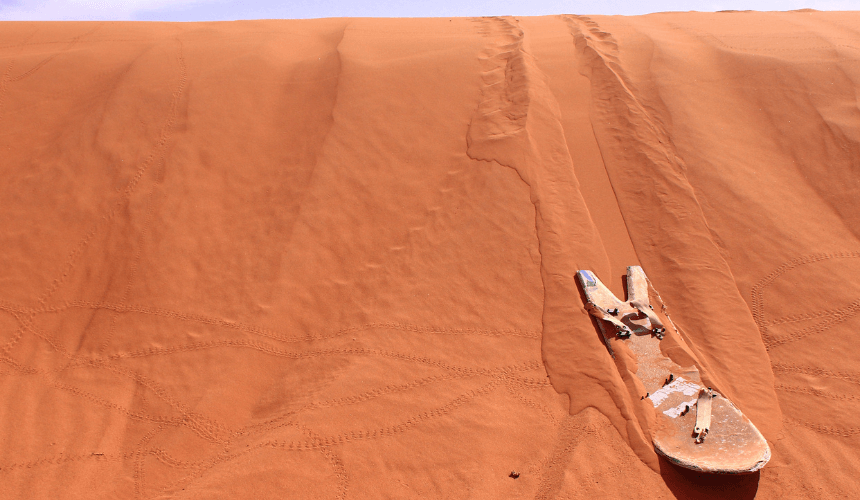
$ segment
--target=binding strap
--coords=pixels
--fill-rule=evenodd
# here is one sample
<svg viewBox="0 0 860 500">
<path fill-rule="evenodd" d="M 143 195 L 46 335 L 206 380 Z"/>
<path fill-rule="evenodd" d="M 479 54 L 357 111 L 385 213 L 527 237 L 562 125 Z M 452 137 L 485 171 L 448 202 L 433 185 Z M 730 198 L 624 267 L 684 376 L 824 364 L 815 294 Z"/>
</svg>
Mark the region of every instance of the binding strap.
<svg viewBox="0 0 860 500">
<path fill-rule="evenodd" d="M 697 411 L 697 415 L 694 433 L 696 437 L 696 443 L 699 444 L 703 442 L 709 431 L 711 419 L 711 412 L 712 400 L 714 396 L 712 389 L 709 387 L 700 391 L 696 405 Z"/>
</svg>

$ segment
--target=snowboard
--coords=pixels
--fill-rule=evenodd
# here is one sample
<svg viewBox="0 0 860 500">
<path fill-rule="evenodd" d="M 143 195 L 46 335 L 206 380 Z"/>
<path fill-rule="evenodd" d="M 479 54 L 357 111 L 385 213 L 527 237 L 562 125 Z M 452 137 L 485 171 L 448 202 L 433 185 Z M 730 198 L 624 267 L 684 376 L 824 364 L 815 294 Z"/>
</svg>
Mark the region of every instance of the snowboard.
<svg viewBox="0 0 860 500">
<path fill-rule="evenodd" d="M 636 357 L 636 375 L 645 389 L 637 399 L 647 399 L 654 407 L 656 420 L 652 433 L 653 446 L 658 453 L 679 466 L 702 472 L 733 474 L 751 473 L 760 469 L 770 460 L 770 450 L 766 440 L 747 417 L 725 396 L 702 383 L 699 371 L 695 365 L 682 367 L 663 354 L 661 344 L 667 336 L 672 336 L 672 341 L 686 346 L 661 299 L 640 266 L 630 266 L 627 270 L 627 302 L 620 300 L 590 271 L 579 270 L 577 277 L 585 295 L 586 309 L 595 317 L 609 352 L 615 357 L 612 346 L 613 342 L 622 342 Z"/>
</svg>

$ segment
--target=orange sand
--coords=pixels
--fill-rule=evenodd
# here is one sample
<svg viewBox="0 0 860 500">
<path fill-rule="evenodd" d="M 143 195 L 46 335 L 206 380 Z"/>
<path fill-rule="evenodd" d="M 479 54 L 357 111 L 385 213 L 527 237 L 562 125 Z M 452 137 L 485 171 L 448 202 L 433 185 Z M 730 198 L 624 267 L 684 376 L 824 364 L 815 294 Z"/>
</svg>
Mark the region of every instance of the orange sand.
<svg viewBox="0 0 860 500">
<path fill-rule="evenodd" d="M 183 24 L 113 23 L 1 23 L 0 34 L 0 497 L 11 498 L 832 498 L 856 496 L 860 478 L 860 349 L 853 344 L 860 321 L 860 13 L 782 13 L 655 14 L 650 16 L 447 19 L 342 19 Z M 620 296 L 625 266 L 641 263 L 699 358 L 705 379 L 735 402 L 768 438 L 775 456 L 760 474 L 715 478 L 681 470 L 656 457 L 642 419 L 651 403 L 632 399 L 582 304 L 573 274 L 591 268 Z"/>
</svg>

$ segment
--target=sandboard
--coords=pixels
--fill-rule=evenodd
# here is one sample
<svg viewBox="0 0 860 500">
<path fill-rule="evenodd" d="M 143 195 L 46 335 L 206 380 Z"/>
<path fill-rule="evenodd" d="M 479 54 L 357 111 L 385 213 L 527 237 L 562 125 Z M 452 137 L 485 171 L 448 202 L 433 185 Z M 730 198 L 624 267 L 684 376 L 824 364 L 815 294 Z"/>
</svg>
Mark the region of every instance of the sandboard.
<svg viewBox="0 0 860 500">
<path fill-rule="evenodd" d="M 613 354 L 611 338 L 623 343 L 636 355 L 638 368 L 635 373 L 646 390 L 641 396 L 652 401 L 656 416 L 656 424 L 652 430 L 652 439 L 656 451 L 677 465 L 700 472 L 738 474 L 756 472 L 770 460 L 770 449 L 765 439 L 748 418 L 727 398 L 712 388 L 704 387 L 697 366 L 682 367 L 661 353 L 660 344 L 666 335 L 673 335 L 673 340 L 685 345 L 662 302 L 640 266 L 630 266 L 627 271 L 627 302 L 621 301 L 590 271 L 582 270 L 576 274 L 586 296 L 586 309 L 595 317 L 610 353 Z M 659 310 L 653 310 L 652 299 L 658 304 Z"/>
</svg>

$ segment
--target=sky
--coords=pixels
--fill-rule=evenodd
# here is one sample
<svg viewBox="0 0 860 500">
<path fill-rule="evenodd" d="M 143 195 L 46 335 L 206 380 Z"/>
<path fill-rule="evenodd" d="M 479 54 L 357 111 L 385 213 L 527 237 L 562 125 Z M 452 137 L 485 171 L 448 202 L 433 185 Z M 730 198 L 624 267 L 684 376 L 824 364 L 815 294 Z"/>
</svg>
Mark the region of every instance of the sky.
<svg viewBox="0 0 860 500">
<path fill-rule="evenodd" d="M 523 16 L 569 13 L 573 14 L 636 15 L 662 11 L 773 10 L 790 10 L 804 8 L 823 10 L 860 10 L 860 0 L 601 0 L 416 0 L 412 1 L 396 0 L 103 0 L 0 0 L 0 20 L 136 20 L 159 21 L 204 21 L 279 18 L 298 19 L 328 17 L 434 17 L 512 15 Z"/>
</svg>

